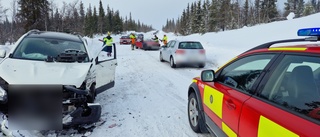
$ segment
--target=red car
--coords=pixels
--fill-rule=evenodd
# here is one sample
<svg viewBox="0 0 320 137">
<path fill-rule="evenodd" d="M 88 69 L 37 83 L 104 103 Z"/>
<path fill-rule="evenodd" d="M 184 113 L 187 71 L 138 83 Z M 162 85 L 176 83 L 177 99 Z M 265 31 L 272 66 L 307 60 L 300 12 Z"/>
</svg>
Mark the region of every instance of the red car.
<svg viewBox="0 0 320 137">
<path fill-rule="evenodd" d="M 311 36 L 307 38 L 283 40 L 266 43 L 249 50 L 239 55 L 216 71 L 210 70 L 206 70 L 202 71 L 201 76 L 193 79 L 188 91 L 188 111 L 189 123 L 192 129 L 197 133 L 204 132 L 209 132 L 217 136 L 244 137 L 320 137 L 320 45 L 310 44 L 302 44 L 294 46 L 270 47 L 277 43 L 297 42 L 320 41 L 320 28 L 311 28 L 298 30 L 298 36 Z"/>
<path fill-rule="evenodd" d="M 122 36 L 120 39 L 120 43 L 121 45 L 126 44 L 131 44 L 131 40 L 129 36 Z"/>
<path fill-rule="evenodd" d="M 147 39 L 142 42 L 136 42 L 136 47 L 141 49 L 148 50 L 156 50 L 160 49 L 160 43 L 155 41 L 151 39 Z"/>
</svg>

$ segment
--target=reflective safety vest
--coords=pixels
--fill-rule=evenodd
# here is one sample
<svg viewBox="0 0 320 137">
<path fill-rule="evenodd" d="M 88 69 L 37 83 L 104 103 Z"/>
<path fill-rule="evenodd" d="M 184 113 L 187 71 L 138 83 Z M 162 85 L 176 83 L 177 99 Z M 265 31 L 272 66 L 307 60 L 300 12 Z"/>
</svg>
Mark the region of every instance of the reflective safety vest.
<svg viewBox="0 0 320 137">
<path fill-rule="evenodd" d="M 135 44 L 136 37 L 135 36 L 131 34 L 130 36 L 131 42 L 131 44 Z"/>
<path fill-rule="evenodd" d="M 168 40 L 167 36 L 164 36 L 163 39 L 164 46 L 165 45 L 167 44 L 167 40 Z"/>
<path fill-rule="evenodd" d="M 105 45 L 110 46 L 112 46 L 113 40 L 113 38 L 109 36 L 105 37 L 103 40 Z"/>
</svg>

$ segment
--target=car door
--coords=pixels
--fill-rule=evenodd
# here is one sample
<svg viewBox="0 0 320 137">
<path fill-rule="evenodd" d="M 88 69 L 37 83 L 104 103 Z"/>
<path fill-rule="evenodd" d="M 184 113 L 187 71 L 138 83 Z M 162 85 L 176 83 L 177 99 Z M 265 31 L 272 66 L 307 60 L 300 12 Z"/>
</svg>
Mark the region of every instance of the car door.
<svg viewBox="0 0 320 137">
<path fill-rule="evenodd" d="M 290 137 L 320 137 L 320 77 L 319 73 L 320 69 L 320 55 L 302 54 L 286 53 L 276 61 L 279 63 L 275 63 L 267 73 L 258 88 L 260 93 L 256 96 L 254 96 L 244 103 L 239 125 L 239 136 L 252 137 L 260 136 L 259 137 L 283 136 Z"/>
<path fill-rule="evenodd" d="M 162 47 L 162 53 L 161 51 L 164 60 L 167 61 L 169 61 L 169 56 L 170 58 L 169 54 L 170 56 L 169 52 L 169 48 L 173 41 L 174 40 L 172 40 L 168 42 L 167 46 Z"/>
<path fill-rule="evenodd" d="M 116 50 L 116 46 L 114 44 L 112 47 L 112 54 L 109 58 L 107 55 L 107 51 L 106 53 L 105 50 L 106 47 L 100 51 L 97 58 L 96 59 L 96 92 L 99 93 L 111 88 L 114 87 L 115 81 L 115 71 L 117 64 Z"/>
<path fill-rule="evenodd" d="M 228 65 L 220 69 L 217 73 L 215 82 L 208 82 L 204 88 L 203 103 L 204 110 L 206 115 L 205 119 L 209 126 L 212 130 L 217 129 L 221 129 L 225 135 L 230 136 L 238 136 L 238 128 L 239 120 L 243 103 L 251 97 L 253 93 L 251 89 L 253 88 L 255 83 L 259 82 L 259 77 L 274 57 L 274 54 L 258 54 L 239 58 L 234 61 Z"/>
<path fill-rule="evenodd" d="M 176 43 L 178 42 L 174 41 L 173 41 L 168 50 L 169 50 L 169 55 L 170 53 L 169 58 L 170 60 L 170 56 L 174 56 L 175 55 L 176 47 Z"/>
</svg>

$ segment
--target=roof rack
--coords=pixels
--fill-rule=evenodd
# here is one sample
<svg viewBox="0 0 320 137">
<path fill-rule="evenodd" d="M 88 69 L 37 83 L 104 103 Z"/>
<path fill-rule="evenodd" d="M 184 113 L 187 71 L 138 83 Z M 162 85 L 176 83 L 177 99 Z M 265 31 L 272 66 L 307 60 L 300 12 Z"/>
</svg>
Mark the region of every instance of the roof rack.
<svg viewBox="0 0 320 137">
<path fill-rule="evenodd" d="M 296 39 L 290 39 L 284 40 L 274 41 L 262 44 L 249 50 L 245 52 L 244 53 L 254 50 L 262 49 L 271 47 L 272 45 L 280 43 L 295 42 L 307 42 L 305 41 L 315 42 L 320 41 L 320 37 L 318 36 L 315 36 L 311 37 Z"/>
</svg>

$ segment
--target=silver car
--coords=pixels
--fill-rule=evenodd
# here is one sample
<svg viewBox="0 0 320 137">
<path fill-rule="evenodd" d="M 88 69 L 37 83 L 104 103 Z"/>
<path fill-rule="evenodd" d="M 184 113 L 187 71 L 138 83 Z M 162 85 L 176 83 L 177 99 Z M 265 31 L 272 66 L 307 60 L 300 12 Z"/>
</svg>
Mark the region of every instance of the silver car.
<svg viewBox="0 0 320 137">
<path fill-rule="evenodd" d="M 166 46 L 162 46 L 160 50 L 160 61 L 163 62 L 165 61 L 170 62 L 170 66 L 173 68 L 184 65 L 196 65 L 202 69 L 205 65 L 206 61 L 206 57 L 205 50 L 200 42 L 196 41 L 185 41 L 171 40 Z"/>
</svg>

